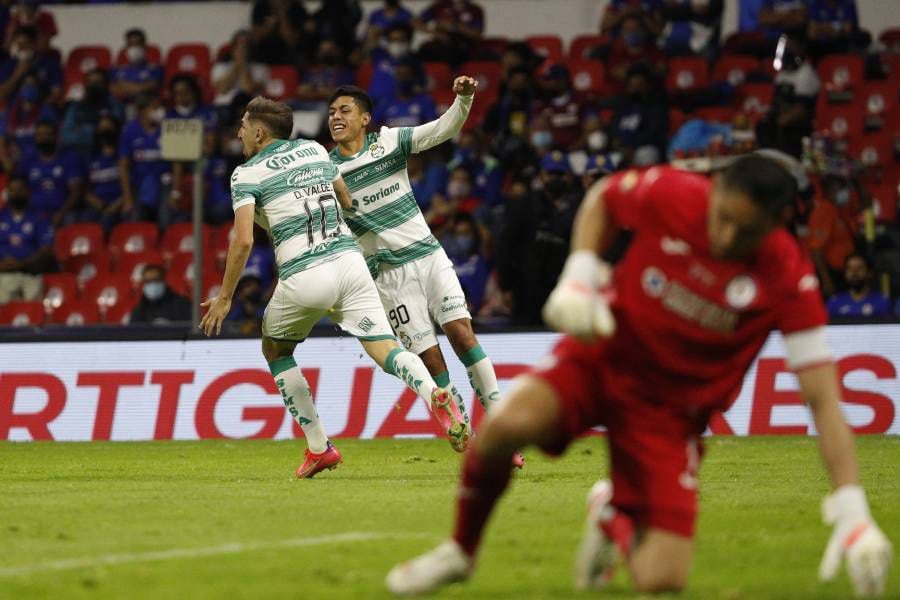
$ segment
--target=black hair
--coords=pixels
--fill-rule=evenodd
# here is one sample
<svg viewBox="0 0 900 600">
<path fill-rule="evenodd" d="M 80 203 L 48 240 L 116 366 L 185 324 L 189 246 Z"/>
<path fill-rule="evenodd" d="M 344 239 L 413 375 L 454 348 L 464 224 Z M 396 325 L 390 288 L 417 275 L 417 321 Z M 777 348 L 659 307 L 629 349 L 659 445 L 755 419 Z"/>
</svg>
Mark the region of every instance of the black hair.
<svg viewBox="0 0 900 600">
<path fill-rule="evenodd" d="M 338 97 L 347 96 L 352 98 L 362 112 L 372 113 L 373 107 L 372 100 L 366 91 L 359 87 L 354 85 L 341 85 L 333 92 L 328 101 L 329 107 Z"/>
<path fill-rule="evenodd" d="M 125 31 L 124 36 L 126 40 L 133 36 L 139 36 L 144 44 L 146 44 L 146 34 L 144 30 L 140 28 L 131 28 Z"/>
<path fill-rule="evenodd" d="M 152 263 L 147 263 L 142 270 L 142 276 L 149 271 L 158 271 L 165 281 L 166 271 L 162 264 Z"/>
<path fill-rule="evenodd" d="M 58 123 L 56 121 L 49 119 L 40 119 L 35 125 L 35 131 L 39 127 L 48 127 L 52 128 L 54 132 L 58 133 L 59 129 Z"/>
<path fill-rule="evenodd" d="M 194 101 L 201 104 L 203 100 L 203 92 L 195 76 L 189 73 L 183 72 L 175 75 L 170 81 L 168 90 L 170 97 L 174 95 L 175 86 L 179 83 L 184 82 L 189 86 L 194 96 Z"/>
<path fill-rule="evenodd" d="M 293 110 L 289 105 L 260 96 L 257 96 L 246 106 L 247 120 L 261 122 L 269 131 L 274 139 L 289 139 L 293 131 Z"/>
<path fill-rule="evenodd" d="M 871 259 L 866 255 L 862 253 L 858 252 L 853 252 L 846 256 L 843 265 L 844 269 L 846 269 L 849 262 L 853 259 L 857 258 L 863 261 L 867 269 L 870 273 L 874 271 L 874 265 Z"/>
<path fill-rule="evenodd" d="M 797 186 L 796 181 L 785 168 L 774 160 L 755 154 L 751 154 L 737 158 L 721 173 L 721 182 L 725 188 L 745 195 L 771 218 L 781 221 L 784 209 L 793 203 L 797 195 Z"/>
<path fill-rule="evenodd" d="M 398 23 L 393 24 L 386 29 L 384 33 L 384 37 L 387 38 L 390 33 L 394 31 L 402 31 L 406 35 L 407 39 L 411 40 L 413 36 L 413 28 L 409 25 L 405 23 Z"/>
<path fill-rule="evenodd" d="M 15 36 L 23 36 L 28 37 L 32 41 L 37 41 L 38 37 L 38 29 L 33 25 L 24 25 L 17 28 L 15 32 Z"/>
</svg>

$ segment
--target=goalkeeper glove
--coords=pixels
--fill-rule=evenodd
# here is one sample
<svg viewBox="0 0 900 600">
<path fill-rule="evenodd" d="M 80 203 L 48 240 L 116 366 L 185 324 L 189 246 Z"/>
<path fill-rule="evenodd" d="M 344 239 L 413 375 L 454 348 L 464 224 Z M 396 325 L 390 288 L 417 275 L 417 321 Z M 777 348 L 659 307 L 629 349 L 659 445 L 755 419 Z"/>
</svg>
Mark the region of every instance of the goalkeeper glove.
<svg viewBox="0 0 900 600">
<path fill-rule="evenodd" d="M 842 560 L 846 559 L 848 573 L 857 596 L 875 596 L 883 592 L 892 556 L 892 545 L 872 519 L 869 510 L 863 489 L 856 485 L 844 485 L 823 500 L 822 509 L 824 523 L 834 526 L 819 569 L 819 579 L 826 582 L 834 578 L 840 568 Z"/>
<path fill-rule="evenodd" d="M 556 330 L 573 336 L 585 341 L 591 341 L 597 336 L 608 337 L 612 335 L 615 329 L 615 321 L 606 299 L 597 291 L 610 283 L 611 268 L 590 250 L 580 250 L 570 254 L 557 284 L 543 308 L 543 317 L 546 323 Z"/>
</svg>

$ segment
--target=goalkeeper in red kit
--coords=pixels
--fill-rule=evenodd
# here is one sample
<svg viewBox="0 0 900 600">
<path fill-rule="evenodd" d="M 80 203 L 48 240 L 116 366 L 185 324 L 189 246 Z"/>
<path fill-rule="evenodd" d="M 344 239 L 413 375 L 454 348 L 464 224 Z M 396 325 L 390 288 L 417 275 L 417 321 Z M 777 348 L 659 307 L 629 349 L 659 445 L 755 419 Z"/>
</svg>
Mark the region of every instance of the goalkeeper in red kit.
<svg viewBox="0 0 900 600">
<path fill-rule="evenodd" d="M 423 594 L 472 575 L 477 548 L 491 511 L 509 482 L 511 453 L 532 443 L 550 454 L 560 454 L 573 439 L 596 425 L 606 426 L 611 462 L 611 478 L 595 484 L 589 495 L 587 528 L 575 564 L 576 588 L 602 587 L 619 564 L 626 566 L 635 588 L 644 592 L 680 591 L 686 584 L 692 557 L 697 505 L 698 468 L 703 452 L 702 437 L 712 412 L 727 410 L 746 372 L 772 329 L 783 332 L 788 360 L 815 421 L 822 458 L 834 488 L 822 504 L 823 518 L 834 527 L 819 568 L 820 579 L 831 580 L 844 562 L 858 595 L 873 595 L 882 592 L 892 556 L 891 545 L 872 518 L 859 478 L 852 435 L 840 411 L 840 389 L 825 335 L 826 316 L 812 267 L 798 244 L 781 225 L 785 208 L 796 196 L 795 180 L 777 163 L 758 154 L 738 158 L 713 180 L 661 166 L 644 172 L 628 171 L 603 179 L 588 190 L 574 226 L 571 253 L 557 285 L 543 309 L 546 322 L 566 335 L 547 358 L 518 380 L 510 393 L 485 419 L 465 458 L 458 494 L 455 528 L 452 538 L 426 554 L 396 566 L 387 576 L 388 589 L 399 595 Z M 614 271 L 599 258 L 599 252 L 617 227 L 633 231 L 633 241 Z"/>
</svg>

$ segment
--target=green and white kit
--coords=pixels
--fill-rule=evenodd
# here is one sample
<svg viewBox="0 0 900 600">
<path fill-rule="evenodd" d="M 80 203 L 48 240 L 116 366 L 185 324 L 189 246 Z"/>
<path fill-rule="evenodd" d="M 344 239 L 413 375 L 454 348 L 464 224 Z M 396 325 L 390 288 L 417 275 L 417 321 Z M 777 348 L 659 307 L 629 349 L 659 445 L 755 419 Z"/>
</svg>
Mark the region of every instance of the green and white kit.
<svg viewBox="0 0 900 600">
<path fill-rule="evenodd" d="M 432 321 L 439 324 L 470 317 L 462 289 L 451 262 L 428 226 L 413 194 L 407 171 L 407 157 L 438 145 L 458 133 L 471 107 L 473 97 L 457 96 L 455 102 L 439 119 L 417 127 L 383 128 L 366 136 L 365 144 L 358 154 L 350 157 L 341 156 L 337 147 L 329 155 L 344 178 L 353 198 L 353 210 L 344 214 L 347 224 L 359 243 L 375 282 L 390 323 L 404 347 L 417 355 L 438 343 Z"/>
<path fill-rule="evenodd" d="M 306 337 L 313 325 L 329 311 L 331 319 L 350 334 L 365 340 L 390 339 L 394 338 L 358 245 L 344 221 L 333 185 L 340 176 L 323 146 L 313 141 L 300 139 L 293 141 L 276 140 L 234 171 L 231 180 L 233 210 L 249 204 L 255 205 L 255 221 L 268 232 L 274 246 L 279 279 L 263 319 L 263 335 L 276 339 L 300 341 Z"/>
</svg>

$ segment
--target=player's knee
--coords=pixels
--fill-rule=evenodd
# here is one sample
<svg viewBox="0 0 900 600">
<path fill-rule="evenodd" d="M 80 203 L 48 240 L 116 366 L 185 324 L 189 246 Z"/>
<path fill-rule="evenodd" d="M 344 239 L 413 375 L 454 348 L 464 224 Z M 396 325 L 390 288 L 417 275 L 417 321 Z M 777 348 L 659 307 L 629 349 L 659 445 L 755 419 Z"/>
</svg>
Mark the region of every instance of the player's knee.
<svg viewBox="0 0 900 600">
<path fill-rule="evenodd" d="M 461 355 L 475 347 L 477 344 L 477 340 L 475 336 L 469 319 L 460 319 L 444 324 L 442 328 L 447 336 L 450 343 L 457 355 Z"/>
<path fill-rule="evenodd" d="M 296 344 L 280 342 L 276 341 L 264 336 L 262 339 L 262 352 L 265 359 L 269 364 L 280 358 L 288 357 L 293 355 L 294 349 Z"/>
</svg>

